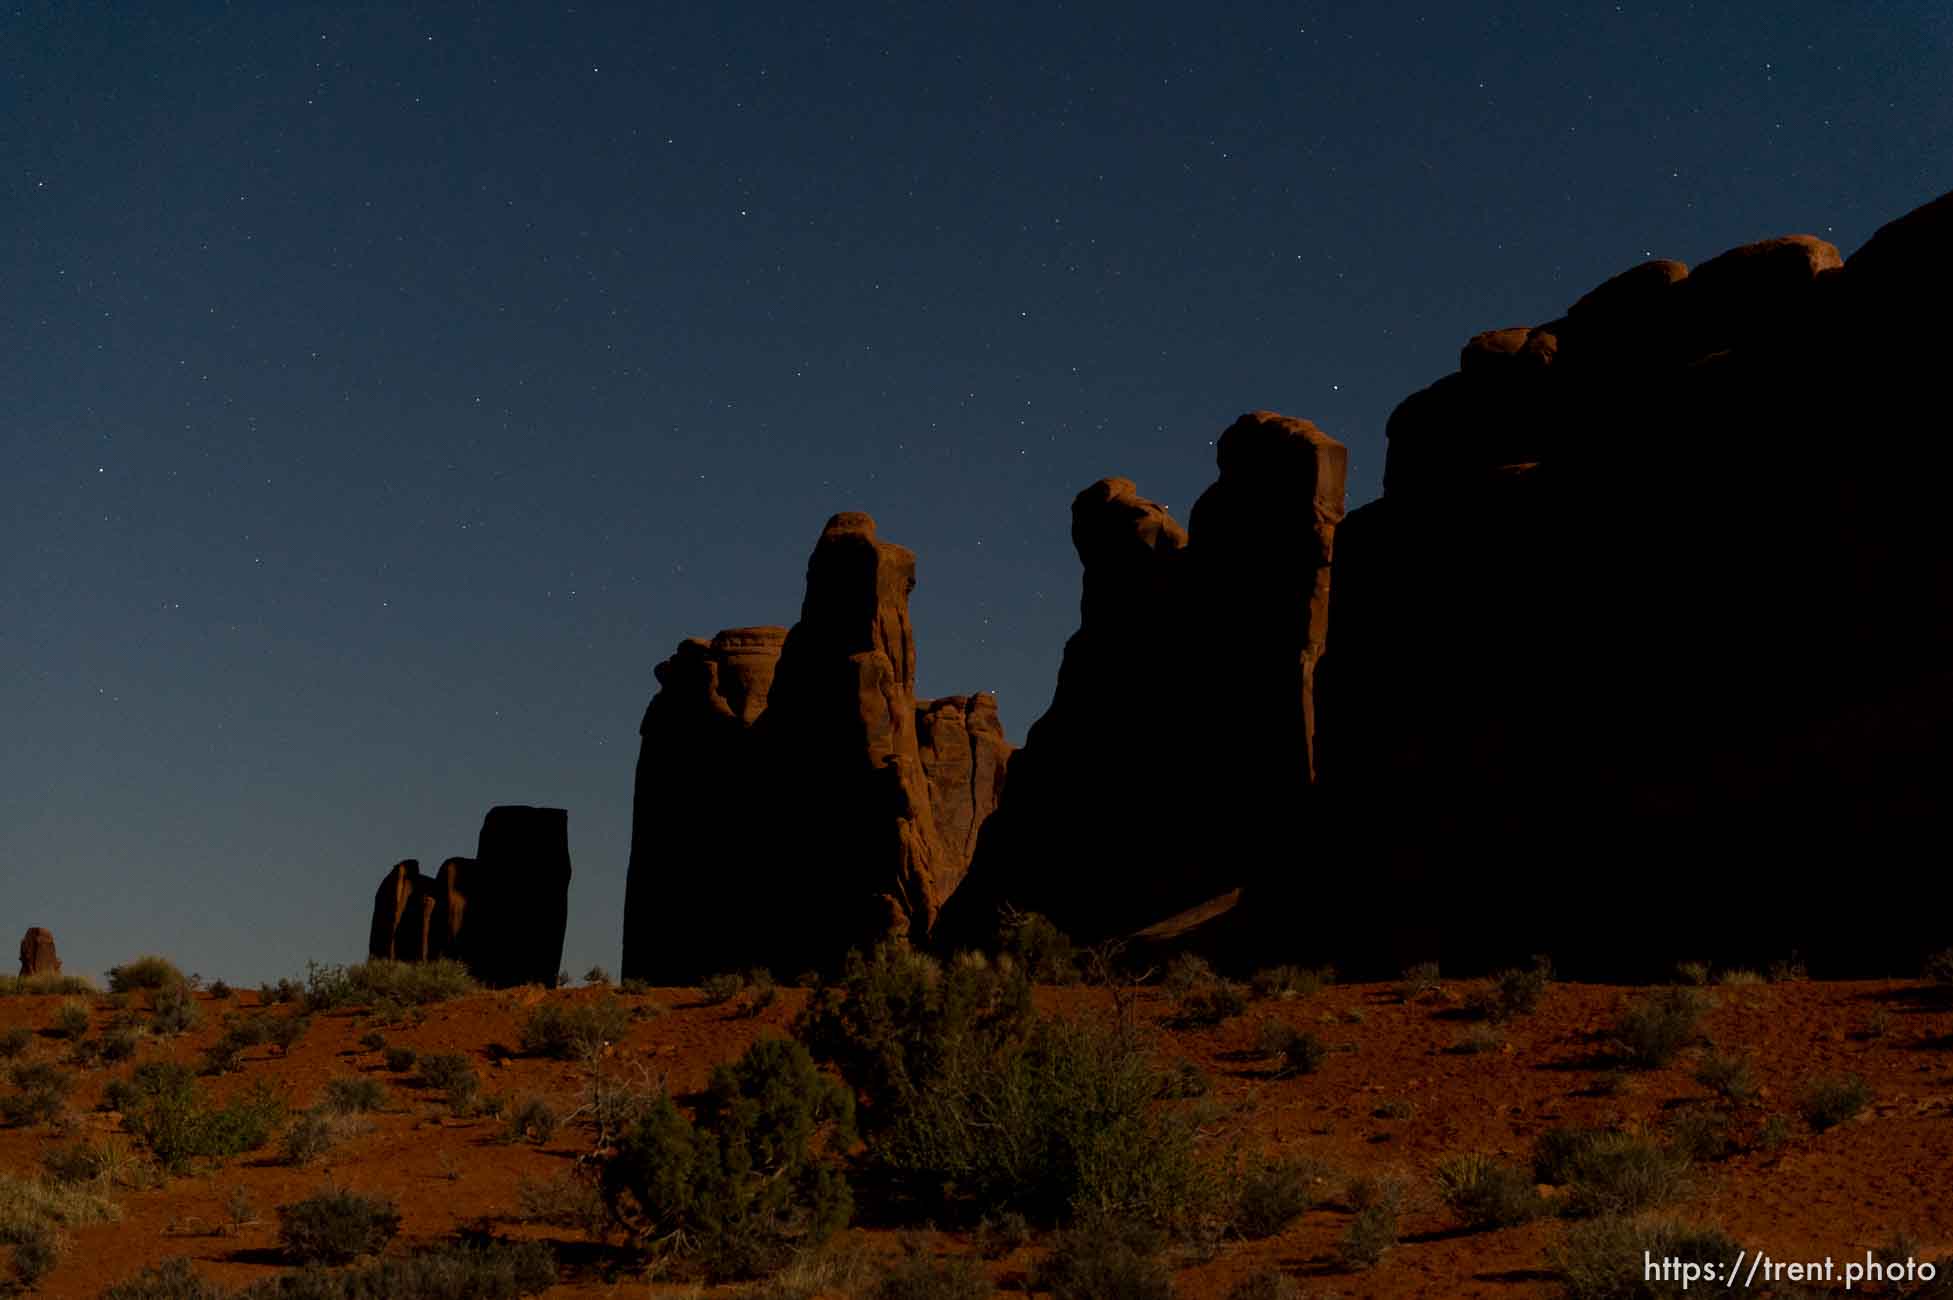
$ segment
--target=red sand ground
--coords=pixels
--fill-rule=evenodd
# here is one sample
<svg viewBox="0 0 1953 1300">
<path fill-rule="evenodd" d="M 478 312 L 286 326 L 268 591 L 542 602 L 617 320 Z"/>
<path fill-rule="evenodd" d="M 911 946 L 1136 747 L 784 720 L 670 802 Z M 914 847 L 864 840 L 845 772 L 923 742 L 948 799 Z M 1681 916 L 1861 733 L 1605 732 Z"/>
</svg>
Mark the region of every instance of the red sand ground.
<svg viewBox="0 0 1953 1300">
<path fill-rule="evenodd" d="M 1561 1228 L 1551 1221 L 1495 1232 L 1463 1233 L 1427 1189 L 1441 1158 L 1477 1149 L 1524 1162 L 1535 1134 L 1554 1123 L 1657 1122 L 1670 1102 L 1706 1095 L 1690 1078 L 1695 1051 L 1669 1069 L 1633 1074 L 1624 1092 L 1601 1095 L 1592 1037 L 1637 990 L 1554 985 L 1538 1012 L 1509 1026 L 1506 1050 L 1471 1056 L 1446 1051 L 1470 1025 L 1451 1016 L 1462 987 L 1406 1004 L 1386 985 L 1345 985 L 1294 1001 L 1257 1002 L 1245 1016 L 1208 1031 L 1159 1030 L 1163 1056 L 1188 1058 L 1210 1074 L 1216 1099 L 1240 1105 L 1239 1132 L 1249 1148 L 1319 1158 L 1346 1174 L 1397 1173 L 1420 1191 L 1400 1245 L 1369 1273 L 1338 1272 L 1333 1248 L 1350 1215 L 1336 1207 L 1312 1210 L 1276 1239 L 1225 1243 L 1216 1257 L 1178 1274 L 1180 1296 L 1218 1300 L 1238 1278 L 1272 1265 L 1299 1276 L 1306 1295 L 1535 1297 L 1556 1292 L 1542 1262 Z M 1752 1054 L 1765 1110 L 1791 1117 L 1792 1138 L 1772 1154 L 1749 1153 L 1700 1170 L 1698 1192 L 1675 1212 L 1721 1225 L 1744 1245 L 1780 1258 L 1859 1258 L 1903 1229 L 1920 1240 L 1923 1258 L 1953 1254 L 1953 1008 L 1904 983 L 1788 983 L 1719 989 L 1705 1027 L 1716 1044 Z M 360 1049 L 357 1013 L 321 1014 L 287 1060 L 270 1048 L 251 1049 L 244 1073 L 206 1082 L 220 1096 L 268 1077 L 305 1107 L 332 1076 L 355 1073 L 387 1079 L 395 1108 L 309 1169 L 291 1169 L 266 1150 L 151 1190 L 123 1193 L 120 1223 L 75 1231 L 43 1294 L 88 1297 L 151 1262 L 183 1254 L 215 1280 L 235 1285 L 277 1270 L 274 1207 L 330 1184 L 398 1198 L 405 1240 L 441 1238 L 467 1226 L 575 1242 L 577 1234 L 515 1221 L 517 1180 L 562 1172 L 590 1142 L 588 1129 L 568 1125 L 545 1147 L 504 1144 L 499 1121 L 448 1119 L 437 1099 L 386 1073 L 377 1054 Z M 791 991 L 753 1020 L 701 1004 L 692 990 L 663 990 L 627 1003 L 661 1002 L 670 1012 L 637 1022 L 605 1068 L 688 1091 L 760 1033 L 783 1033 L 804 995 Z M 492 1064 L 489 1044 L 514 1044 L 525 1008 L 541 998 L 590 999 L 592 990 L 481 994 L 433 1008 L 422 1026 L 383 1030 L 394 1044 L 471 1055 L 489 1092 L 544 1095 L 568 1112 L 586 1087 L 587 1072 L 577 1064 L 520 1058 Z M 1845 1070 L 1864 1076 L 1876 1102 L 1859 1120 L 1813 1135 L 1796 1116 L 1795 1095 L 1808 1077 Z M 1248 1054 L 1266 1017 L 1285 1017 L 1340 1048 L 1311 1076 L 1273 1080 Z M 551 1296 L 693 1294 L 624 1273 L 605 1279 L 605 1253 L 587 1248 L 566 1251 L 568 1281 Z M 204 1026 L 179 1040 L 146 1040 L 142 1052 L 194 1063 L 230 1007 L 254 1007 L 255 993 L 228 1004 L 203 1000 Z M 44 1128 L 0 1130 L 0 1170 L 32 1174 L 56 1135 Z M 127 1067 L 90 1069 L 72 1100 L 88 1137 L 116 1131 L 116 1117 L 92 1111 L 105 1081 Z M 0 998 L 0 1027 L 49 1025 L 59 998 Z M 1103 990 L 1039 990 L 1044 1009 L 1082 1014 L 1110 1007 Z M 225 1198 L 240 1185 L 258 1209 L 258 1221 L 226 1235 Z M 1000 1283 L 1021 1283 L 1036 1255 L 1035 1247 L 991 1266 Z M 897 1250 L 898 1233 L 852 1229 L 849 1238 L 876 1252 Z M 1141 1014 L 1162 1022 L 1171 1008 L 1162 993 L 1144 994 Z M 934 1238 L 939 1250 L 964 1251 L 967 1240 L 947 1232 Z M 1383 1102 L 1409 1103 L 1408 1118 L 1377 1118 Z M 32 1054 L 58 1059 L 63 1045 L 43 1036 Z"/>
</svg>

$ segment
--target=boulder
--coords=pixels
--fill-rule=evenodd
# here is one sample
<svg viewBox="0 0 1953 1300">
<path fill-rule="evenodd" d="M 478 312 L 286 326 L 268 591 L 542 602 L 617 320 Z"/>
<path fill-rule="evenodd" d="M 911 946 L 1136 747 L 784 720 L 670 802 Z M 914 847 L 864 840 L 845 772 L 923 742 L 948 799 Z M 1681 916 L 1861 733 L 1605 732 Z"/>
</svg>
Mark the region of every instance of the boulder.
<svg viewBox="0 0 1953 1300">
<path fill-rule="evenodd" d="M 36 926 L 29 928 L 25 933 L 19 947 L 20 977 L 25 978 L 33 976 L 60 975 L 62 968 L 52 933 L 44 927 Z"/>
</svg>

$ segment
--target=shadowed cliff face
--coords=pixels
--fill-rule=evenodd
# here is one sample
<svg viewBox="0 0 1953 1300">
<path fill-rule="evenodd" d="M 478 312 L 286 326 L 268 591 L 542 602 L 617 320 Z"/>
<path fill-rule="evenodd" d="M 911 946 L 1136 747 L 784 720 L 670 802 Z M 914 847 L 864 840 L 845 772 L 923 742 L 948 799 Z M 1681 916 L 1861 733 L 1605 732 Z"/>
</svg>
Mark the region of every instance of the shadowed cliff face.
<svg viewBox="0 0 1953 1300">
<path fill-rule="evenodd" d="M 1352 949 L 1478 967 L 1546 950 L 1573 973 L 1640 974 L 1695 955 L 1756 963 L 1802 951 L 1815 969 L 1872 973 L 1915 966 L 1946 891 L 1907 845 L 1942 839 L 1953 708 L 1953 552 L 1941 523 L 1949 446 L 1934 417 L 1953 241 L 1953 204 L 1945 199 L 1885 229 L 1846 264 L 1826 242 L 1800 235 L 1734 249 L 1694 269 L 1653 261 L 1608 280 L 1547 325 L 1482 333 L 1464 346 L 1458 371 L 1406 400 L 1391 418 L 1384 498 L 1353 513 L 1339 535 L 1327 652 L 1318 686 L 1322 791 L 1343 814 L 1337 856 L 1378 866 L 1393 906 L 1376 907 L 1358 882 L 1331 882 L 1314 899 L 1348 913 Z M 1867 868 L 1897 892 L 1858 889 Z"/>
<path fill-rule="evenodd" d="M 916 647 L 907 612 L 916 559 L 907 549 L 879 540 L 869 516 L 849 512 L 830 519 L 812 554 L 801 618 L 792 629 L 739 629 L 685 644 L 657 670 L 661 689 L 645 712 L 625 921 L 624 977 L 684 982 L 721 970 L 760 965 L 788 974 L 833 965 L 848 949 L 892 935 L 926 934 L 941 903 L 962 876 L 977 829 L 995 803 L 1009 751 L 989 696 L 917 701 L 915 697 Z"/>
<path fill-rule="evenodd" d="M 1332 539 L 1343 509 L 1345 449 L 1305 421 L 1257 411 L 1238 419 L 1218 440 L 1219 480 L 1194 504 L 1191 535 L 1125 479 L 1104 479 L 1079 494 L 1072 507 L 1072 537 L 1083 567 L 1080 629 L 1067 643 L 1052 704 L 1016 755 L 998 812 L 984 828 L 970 873 L 944 912 L 935 938 L 942 947 L 989 945 L 1004 908 L 1043 912 L 1080 941 L 1092 942 L 1138 929 L 1266 874 L 1294 870 L 1309 858 L 1310 683 L 1324 633 Z"/>
</svg>

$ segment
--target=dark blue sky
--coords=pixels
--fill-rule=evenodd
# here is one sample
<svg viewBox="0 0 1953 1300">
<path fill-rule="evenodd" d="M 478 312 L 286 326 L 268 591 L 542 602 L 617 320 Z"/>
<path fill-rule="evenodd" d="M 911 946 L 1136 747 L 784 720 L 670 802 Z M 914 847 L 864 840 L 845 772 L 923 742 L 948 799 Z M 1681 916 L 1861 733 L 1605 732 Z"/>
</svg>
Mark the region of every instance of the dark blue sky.
<svg viewBox="0 0 1953 1300">
<path fill-rule="evenodd" d="M 373 886 L 395 859 L 470 853 L 483 811 L 498 801 L 567 806 L 576 868 L 566 965 L 616 967 L 637 724 L 657 663 L 682 636 L 796 616 L 806 555 L 829 513 L 864 508 L 921 557 L 913 609 L 926 694 L 994 689 L 1013 739 L 1042 711 L 1077 607 L 1067 503 L 1093 478 L 1120 472 L 1184 515 L 1212 474 L 1210 439 L 1240 411 L 1263 406 L 1310 418 L 1351 446 L 1352 504 L 1376 495 L 1386 415 L 1478 329 L 1550 319 L 1593 283 L 1651 254 L 1691 260 L 1774 233 L 1816 232 L 1851 252 L 1876 226 L 1953 185 L 1953 11 L 1939 0 L 1745 4 L 1373 3 L 1354 5 L 615 6 L 22 5 L 0 17 L 0 446 L 6 472 L 0 520 L 0 939 L 48 924 L 71 969 L 90 972 L 153 949 L 207 975 L 253 981 L 361 955 Z M 1652 432 L 1623 465 L 1687 455 Z"/>
</svg>

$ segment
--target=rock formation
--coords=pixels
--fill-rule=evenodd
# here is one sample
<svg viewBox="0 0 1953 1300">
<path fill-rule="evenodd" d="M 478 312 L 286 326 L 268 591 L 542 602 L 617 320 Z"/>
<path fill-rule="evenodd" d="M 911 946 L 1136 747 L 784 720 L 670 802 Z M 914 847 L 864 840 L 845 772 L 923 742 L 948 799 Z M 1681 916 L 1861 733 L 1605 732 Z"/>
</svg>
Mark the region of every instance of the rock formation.
<svg viewBox="0 0 1953 1300">
<path fill-rule="evenodd" d="M 1083 943 L 1129 933 L 1266 875 L 1296 869 L 1307 855 L 1313 716 L 1310 685 L 1326 631 L 1329 562 L 1344 501 L 1345 450 L 1310 423 L 1265 411 L 1241 416 L 1217 441 L 1220 478 L 1195 502 L 1189 533 L 1126 479 L 1104 479 L 1079 494 L 1072 506 L 1072 539 L 1083 566 L 1080 628 L 1066 644 L 1054 699 L 1017 754 L 997 813 L 984 828 L 968 878 L 944 911 L 935 939 L 939 947 L 989 945 L 1005 908 L 1039 911 Z"/>
<path fill-rule="evenodd" d="M 499 805 L 488 812 L 479 835 L 476 858 L 448 858 L 433 878 L 422 875 L 417 860 L 402 861 L 387 873 L 376 892 L 368 956 L 410 961 L 448 958 L 464 962 L 476 978 L 496 988 L 535 982 L 553 986 L 560 967 L 567 917 L 567 893 L 572 872 L 567 843 L 567 813 L 561 809 Z"/>
<path fill-rule="evenodd" d="M 1464 346 L 1458 371 L 1407 399 L 1390 418 L 1384 497 L 1352 513 L 1338 537 L 1330 631 L 1319 684 L 1321 795 L 1342 814 L 1335 855 L 1374 869 L 1287 900 L 1344 911 L 1353 959 L 1440 957 L 1450 968 L 1484 967 L 1546 949 L 1574 973 L 1643 974 L 1683 956 L 1759 962 L 1801 951 L 1816 969 L 1901 973 L 1914 963 L 1946 895 L 1907 846 L 1941 840 L 1953 702 L 1953 556 L 1940 523 L 1949 441 L 1920 423 L 1939 397 L 1929 356 L 1943 343 L 1953 219 L 1953 195 L 1884 229 L 1847 263 L 1828 242 L 1799 235 L 1736 248 L 1697 267 L 1651 261 L 1612 278 L 1545 325 L 1480 333 Z M 1871 899 L 1851 873 L 1874 864 L 1897 890 Z"/>
<path fill-rule="evenodd" d="M 789 632 L 776 627 L 728 629 L 710 640 L 688 639 L 656 671 L 659 687 L 642 720 L 624 931 L 624 977 L 686 983 L 713 972 L 762 965 L 786 974 L 833 965 L 848 949 L 891 935 L 924 935 L 967 865 L 970 845 L 996 801 L 1009 752 L 989 696 L 916 700 L 916 648 L 907 610 L 916 561 L 907 549 L 879 540 L 867 514 L 845 513 L 830 518 L 810 558 L 802 616 Z"/>
<path fill-rule="evenodd" d="M 45 928 L 36 925 L 26 931 L 19 947 L 20 973 L 21 978 L 44 975 L 60 975 L 62 967 L 57 953 L 53 935 Z"/>
</svg>

